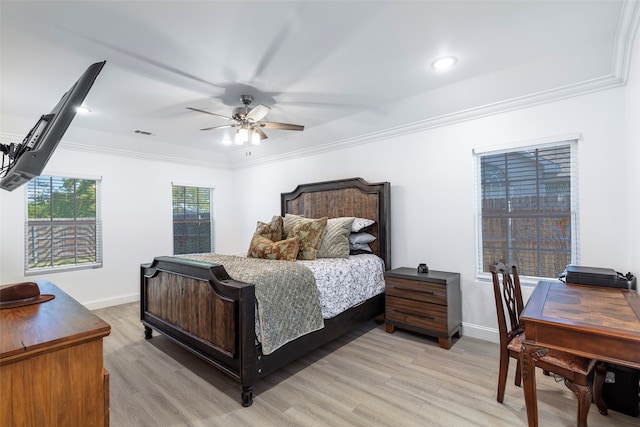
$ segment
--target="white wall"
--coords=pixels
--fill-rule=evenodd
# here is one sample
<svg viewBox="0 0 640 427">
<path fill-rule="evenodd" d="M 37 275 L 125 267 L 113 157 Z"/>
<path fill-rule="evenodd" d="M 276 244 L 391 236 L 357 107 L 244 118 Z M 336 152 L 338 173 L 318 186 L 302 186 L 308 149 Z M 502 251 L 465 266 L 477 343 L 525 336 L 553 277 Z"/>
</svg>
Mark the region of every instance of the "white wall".
<svg viewBox="0 0 640 427">
<path fill-rule="evenodd" d="M 53 273 L 40 276 L 24 276 L 24 255 L 25 185 L 11 192 L 0 191 L 0 283 L 7 284 L 28 280 L 49 279 L 73 297 L 90 308 L 96 308 L 137 300 L 139 296 L 139 264 L 153 261 L 154 256 L 173 254 L 172 233 L 171 183 L 203 185 L 215 188 L 215 217 L 219 224 L 216 236 L 217 250 L 226 251 L 234 233 L 232 211 L 228 208 L 232 203 L 231 183 L 232 175 L 230 171 L 203 166 L 167 162 L 149 159 L 131 158 L 105 153 L 88 152 L 66 149 L 63 142 L 55 152 L 43 174 L 102 178 L 103 260 L 103 268 Z"/>
<path fill-rule="evenodd" d="M 640 119 L 640 29 L 635 36 L 634 48 L 631 57 L 631 63 L 626 90 L 626 111 L 627 131 L 626 140 L 627 144 L 626 159 L 628 190 L 627 195 L 629 223 L 628 234 L 629 271 L 633 272 L 636 276 L 640 276 L 640 223 L 638 219 L 640 215 Z"/>
<path fill-rule="evenodd" d="M 425 261 L 431 269 L 460 272 L 462 276 L 463 318 L 466 334 L 488 339 L 495 339 L 496 318 L 490 282 L 475 280 L 476 244 L 474 205 L 475 190 L 473 147 L 484 147 L 570 134 L 582 134 L 579 150 L 580 222 L 582 264 L 615 268 L 622 272 L 630 269 L 626 243 L 628 226 L 627 196 L 629 191 L 624 159 L 628 147 L 625 141 L 624 87 L 570 99 L 383 140 L 318 155 L 236 170 L 233 179 L 235 209 L 241 234 L 238 243 L 244 248 L 249 241 L 257 220 L 266 220 L 279 211 L 279 195 L 301 183 L 359 176 L 371 182 L 386 181 L 391 182 L 392 248 L 392 267 L 413 266 Z M 524 291 L 526 298 L 530 293 L 530 288 Z"/>
<path fill-rule="evenodd" d="M 371 182 L 390 181 L 392 188 L 392 262 L 394 267 L 415 265 L 425 261 L 431 269 L 461 272 L 462 280 L 464 334 L 497 341 L 496 324 L 490 283 L 475 278 L 474 167 L 472 149 L 568 134 L 580 133 L 579 155 L 581 263 L 640 273 L 640 226 L 636 219 L 640 207 L 638 163 L 640 159 L 640 126 L 636 118 L 640 116 L 640 44 L 637 39 L 627 86 L 519 110 L 371 142 L 326 153 L 243 168 L 232 171 L 205 164 L 196 165 L 152 159 L 128 158 L 106 152 L 93 152 L 60 147 L 44 172 L 103 176 L 104 268 L 46 275 L 80 302 L 95 308 L 138 298 L 138 266 L 156 256 L 171 253 L 170 185 L 172 181 L 215 186 L 217 250 L 223 254 L 246 251 L 257 220 L 266 220 L 280 212 L 280 193 L 293 190 L 297 184 L 359 176 Z M 24 226 L 24 189 L 0 193 L 0 284 L 23 280 Z M 108 147 L 111 136 L 103 136 L 97 145 Z M 74 142 L 81 143 L 84 135 L 74 132 Z M 2 130 L 19 134 L 24 130 Z M 525 288 L 525 299 L 532 289 Z"/>
</svg>

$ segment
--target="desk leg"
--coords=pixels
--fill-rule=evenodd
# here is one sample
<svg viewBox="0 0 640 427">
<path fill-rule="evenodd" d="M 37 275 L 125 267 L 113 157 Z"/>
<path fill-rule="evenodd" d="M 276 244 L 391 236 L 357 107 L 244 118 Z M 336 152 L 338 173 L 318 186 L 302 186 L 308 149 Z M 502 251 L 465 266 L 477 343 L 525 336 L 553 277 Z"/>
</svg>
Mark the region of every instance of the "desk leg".
<svg viewBox="0 0 640 427">
<path fill-rule="evenodd" d="M 527 413 L 528 425 L 530 427 L 538 427 L 537 396 L 536 389 L 534 356 L 533 354 L 537 349 L 536 347 L 526 345 L 523 343 L 520 355 L 524 396 Z"/>
<path fill-rule="evenodd" d="M 606 365 L 602 362 L 597 362 L 594 368 L 595 374 L 593 382 L 593 397 L 599 411 L 603 415 L 608 415 L 608 410 L 607 406 L 602 397 L 604 384 L 606 376 Z"/>
</svg>

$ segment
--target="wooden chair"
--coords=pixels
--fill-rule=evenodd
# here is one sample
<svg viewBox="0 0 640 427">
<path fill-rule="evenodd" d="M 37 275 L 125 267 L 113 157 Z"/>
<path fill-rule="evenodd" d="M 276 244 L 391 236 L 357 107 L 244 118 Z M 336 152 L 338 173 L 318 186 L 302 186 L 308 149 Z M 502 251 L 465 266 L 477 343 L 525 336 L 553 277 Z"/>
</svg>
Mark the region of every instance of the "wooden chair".
<svg viewBox="0 0 640 427">
<path fill-rule="evenodd" d="M 500 342 L 500 360 L 497 401 L 503 403 L 510 357 L 517 359 L 515 382 L 516 386 L 521 386 L 521 373 L 520 354 L 524 337 L 524 329 L 519 322 L 520 315 L 524 307 L 518 273 L 516 265 L 499 262 L 489 266 L 492 276 L 499 330 Z M 587 427 L 587 416 L 592 400 L 592 374 L 596 361 L 557 351 L 546 349 L 534 359 L 535 365 L 544 371 L 556 374 L 564 378 L 565 385 L 576 394 L 578 400 L 577 423 L 578 427 Z M 606 407 L 601 398 L 604 380 L 599 376 L 603 373 L 598 370 L 598 376 L 596 380 L 595 401 L 601 413 L 606 413 Z"/>
</svg>

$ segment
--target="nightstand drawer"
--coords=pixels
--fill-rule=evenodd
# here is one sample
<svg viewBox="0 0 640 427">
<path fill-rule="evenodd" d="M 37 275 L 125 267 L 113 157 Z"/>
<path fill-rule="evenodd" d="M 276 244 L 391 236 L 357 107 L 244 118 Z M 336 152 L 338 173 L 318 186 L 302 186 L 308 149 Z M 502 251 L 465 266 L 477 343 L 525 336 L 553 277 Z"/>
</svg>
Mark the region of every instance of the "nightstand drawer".
<svg viewBox="0 0 640 427">
<path fill-rule="evenodd" d="M 460 274 L 446 271 L 430 270 L 426 273 L 418 273 L 416 268 L 399 267 L 385 272 L 385 315 L 386 329 L 387 333 L 393 333 L 396 327 L 437 337 L 441 347 L 447 349 L 451 347 L 454 336 L 461 337 L 462 321 L 460 283 Z"/>
<path fill-rule="evenodd" d="M 395 322 L 444 333 L 448 333 L 447 326 L 447 307 L 442 305 L 429 303 L 386 295 L 386 311 L 385 316 L 387 321 Z"/>
<path fill-rule="evenodd" d="M 443 305 L 447 306 L 447 291 L 445 286 L 428 282 L 422 282 L 392 277 L 385 277 L 385 295 L 392 296 L 425 302 Z"/>
</svg>

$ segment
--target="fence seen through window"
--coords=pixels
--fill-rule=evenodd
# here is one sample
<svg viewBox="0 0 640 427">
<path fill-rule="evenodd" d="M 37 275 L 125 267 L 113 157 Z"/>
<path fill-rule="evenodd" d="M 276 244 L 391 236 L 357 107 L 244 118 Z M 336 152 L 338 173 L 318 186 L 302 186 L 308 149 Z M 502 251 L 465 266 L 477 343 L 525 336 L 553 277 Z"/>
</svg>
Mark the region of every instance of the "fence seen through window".
<svg viewBox="0 0 640 427">
<path fill-rule="evenodd" d="M 101 250 L 101 224 L 99 218 L 99 180 L 43 176 L 39 176 L 30 181 L 27 186 L 27 218 L 25 236 L 26 270 L 66 268 L 77 266 L 100 266 L 102 261 Z"/>
<path fill-rule="evenodd" d="M 550 147 L 483 155 L 480 160 L 481 190 L 481 203 L 482 267 L 484 272 L 489 271 L 489 265 L 500 260 L 518 263 L 520 275 L 540 277 L 556 277 L 572 260 L 574 221 L 575 214 L 572 209 L 572 175 L 571 144 L 564 144 Z"/>
</svg>

